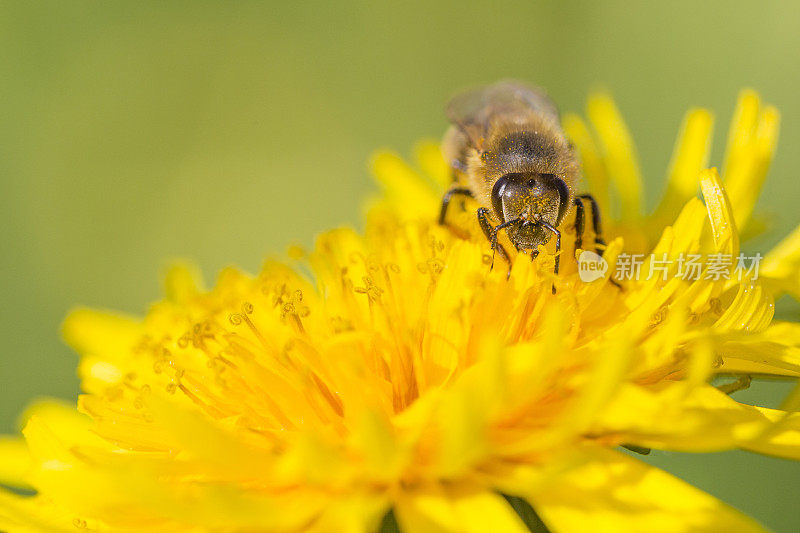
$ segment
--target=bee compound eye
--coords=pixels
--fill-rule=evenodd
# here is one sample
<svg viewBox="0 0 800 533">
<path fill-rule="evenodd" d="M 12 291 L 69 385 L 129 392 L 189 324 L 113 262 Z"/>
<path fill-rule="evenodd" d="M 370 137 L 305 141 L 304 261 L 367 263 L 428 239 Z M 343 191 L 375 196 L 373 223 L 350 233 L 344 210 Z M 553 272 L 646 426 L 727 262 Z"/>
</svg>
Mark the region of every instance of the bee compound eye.
<svg viewBox="0 0 800 533">
<path fill-rule="evenodd" d="M 497 180 L 493 187 L 491 196 L 492 206 L 497 216 L 504 222 L 503 216 L 504 212 L 503 205 L 503 198 L 506 187 L 509 181 L 507 176 L 503 176 Z"/>
</svg>

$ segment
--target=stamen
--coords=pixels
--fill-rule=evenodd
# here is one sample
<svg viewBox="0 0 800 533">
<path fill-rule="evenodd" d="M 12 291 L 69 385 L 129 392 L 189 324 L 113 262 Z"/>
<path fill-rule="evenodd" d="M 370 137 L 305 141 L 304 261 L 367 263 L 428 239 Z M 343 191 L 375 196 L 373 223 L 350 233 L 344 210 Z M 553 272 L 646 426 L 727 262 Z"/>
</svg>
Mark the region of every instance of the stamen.
<svg viewBox="0 0 800 533">
<path fill-rule="evenodd" d="M 709 301 L 709 306 L 711 311 L 718 316 L 722 316 L 724 309 L 721 302 L 720 298 L 711 298 Z"/>
<path fill-rule="evenodd" d="M 431 237 L 428 243 L 431 253 L 427 260 L 423 263 L 419 263 L 417 266 L 418 271 L 421 273 L 430 275 L 431 284 L 435 284 L 439 276 L 444 269 L 446 263 L 436 255 L 444 250 L 445 246 L 443 242 L 433 237 Z"/>
<path fill-rule="evenodd" d="M 281 319 L 285 321 L 289 320 L 295 328 L 298 333 L 305 334 L 305 329 L 302 323 L 301 319 L 310 315 L 310 308 L 306 305 L 302 304 L 303 298 L 303 294 L 301 290 L 296 290 L 290 293 L 285 283 L 279 290 L 273 301 L 274 306 L 281 308 Z"/>
<path fill-rule="evenodd" d="M 358 287 L 354 288 L 354 292 L 361 294 L 366 294 L 369 300 L 370 304 L 373 302 L 380 302 L 380 298 L 383 292 L 383 290 L 375 284 L 371 277 L 366 276 L 361 278 L 365 285 L 364 287 Z"/>
<path fill-rule="evenodd" d="M 269 348 L 269 344 L 258 329 L 253 323 L 249 317 L 249 315 L 253 313 L 254 307 L 252 303 L 248 302 L 244 302 L 242 305 L 242 311 L 239 313 L 234 313 L 229 316 L 229 320 L 232 325 L 237 326 L 245 323 L 257 339 L 261 342 L 264 347 Z"/>
<path fill-rule="evenodd" d="M 658 311 L 655 312 L 651 318 L 650 323 L 650 327 L 656 327 L 664 321 L 668 315 L 669 311 L 669 307 L 666 305 L 660 307 Z"/>
</svg>

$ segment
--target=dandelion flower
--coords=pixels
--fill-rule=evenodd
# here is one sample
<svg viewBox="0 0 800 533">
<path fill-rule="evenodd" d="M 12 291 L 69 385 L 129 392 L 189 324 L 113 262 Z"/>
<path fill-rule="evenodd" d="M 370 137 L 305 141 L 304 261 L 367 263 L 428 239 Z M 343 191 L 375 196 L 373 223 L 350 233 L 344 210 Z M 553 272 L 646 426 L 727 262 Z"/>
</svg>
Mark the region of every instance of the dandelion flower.
<svg viewBox="0 0 800 533">
<path fill-rule="evenodd" d="M 745 91 L 731 127 L 722 176 L 707 166 L 712 116 L 702 109 L 689 112 L 676 146 L 663 201 L 652 216 L 643 216 L 641 181 L 629 135 L 610 97 L 591 97 L 586 121 L 571 115 L 564 123 L 580 152 L 589 188 L 608 212 L 617 198 L 620 216 L 611 224 L 604 256 L 608 267 L 595 282 L 582 282 L 577 261 L 562 260 L 562 273 L 552 274 L 552 251 L 534 261 L 518 256 L 508 280 L 504 269 L 490 269 L 489 245 L 475 228 L 472 205 L 453 217 L 457 230 L 435 224 L 438 205 L 450 176 L 435 144 L 418 149 L 418 171 L 390 152 L 377 155 L 373 169 L 385 192 L 369 208 L 364 234 L 342 228 L 321 234 L 312 250 L 291 249 L 289 262 L 269 261 L 256 277 L 229 268 L 207 292 L 185 266 L 168 273 L 166 297 L 141 319 L 85 309 L 76 310 L 65 320 L 64 337 L 81 355 L 79 370 L 83 391 L 76 408 L 51 401 L 37 403 L 28 411 L 22 437 L 0 440 L 0 482 L 16 491 L 0 491 L 0 528 L 9 531 L 176 531 L 375 532 L 392 517 L 403 532 L 525 532 L 536 523 L 553 531 L 759 531 L 762 526 L 709 495 L 621 451 L 620 447 L 695 452 L 739 449 L 800 460 L 800 417 L 796 392 L 778 409 L 741 404 L 728 395 L 738 383 L 712 386 L 715 376 L 800 377 L 800 324 L 773 321 L 775 296 L 800 293 L 800 229 L 765 256 L 760 271 L 718 276 L 706 262 L 696 279 L 679 276 L 680 263 L 659 264 L 658 275 L 613 279 L 623 256 L 651 251 L 640 267 L 646 273 L 658 258 L 695 254 L 736 258 L 740 254 L 738 229 L 746 227 L 776 145 L 778 113 Z"/>
</svg>

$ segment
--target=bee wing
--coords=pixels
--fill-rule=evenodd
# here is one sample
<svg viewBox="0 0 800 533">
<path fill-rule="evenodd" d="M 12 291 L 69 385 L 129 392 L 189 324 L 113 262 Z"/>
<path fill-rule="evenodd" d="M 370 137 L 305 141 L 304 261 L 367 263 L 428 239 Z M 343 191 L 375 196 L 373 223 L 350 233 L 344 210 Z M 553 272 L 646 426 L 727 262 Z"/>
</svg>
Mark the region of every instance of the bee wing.
<svg viewBox="0 0 800 533">
<path fill-rule="evenodd" d="M 519 120 L 531 114 L 544 115 L 557 122 L 558 112 L 555 106 L 542 90 L 514 81 L 502 81 L 492 85 L 463 92 L 452 98 L 446 106 L 446 114 L 451 123 L 458 127 L 472 142 L 476 146 L 480 146 L 480 141 L 485 138 L 492 121 L 505 118 L 511 121 Z"/>
</svg>

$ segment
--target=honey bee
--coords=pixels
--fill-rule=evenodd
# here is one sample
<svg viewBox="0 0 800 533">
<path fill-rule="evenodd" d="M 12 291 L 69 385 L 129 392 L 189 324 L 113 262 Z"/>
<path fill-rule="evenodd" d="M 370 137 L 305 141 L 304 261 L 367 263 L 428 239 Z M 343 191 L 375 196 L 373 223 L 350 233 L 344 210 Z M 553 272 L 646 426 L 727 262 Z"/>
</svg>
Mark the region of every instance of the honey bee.
<svg viewBox="0 0 800 533">
<path fill-rule="evenodd" d="M 480 204 L 477 215 L 480 226 L 490 243 L 492 251 L 500 254 L 510 266 L 510 258 L 503 245 L 498 243 L 498 232 L 505 230 L 510 241 L 520 253 L 529 253 L 534 260 L 541 247 L 556 237 L 555 273 L 558 274 L 561 248 L 561 233 L 558 228 L 568 215 L 574 214 L 575 248 L 581 248 L 585 222 L 585 201 L 590 203 L 596 250 L 600 253 L 604 248 L 598 204 L 590 194 L 574 194 L 580 174 L 580 167 L 574 152 L 561 127 L 556 107 L 542 91 L 514 81 L 502 81 L 495 84 L 456 95 L 447 105 L 446 112 L 451 124 L 443 139 L 443 154 L 453 168 L 454 182 L 443 198 L 439 222 L 445 225 L 448 206 L 455 195 L 473 197 Z"/>
</svg>

